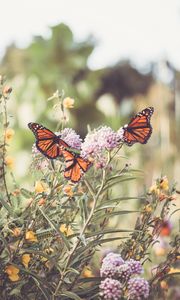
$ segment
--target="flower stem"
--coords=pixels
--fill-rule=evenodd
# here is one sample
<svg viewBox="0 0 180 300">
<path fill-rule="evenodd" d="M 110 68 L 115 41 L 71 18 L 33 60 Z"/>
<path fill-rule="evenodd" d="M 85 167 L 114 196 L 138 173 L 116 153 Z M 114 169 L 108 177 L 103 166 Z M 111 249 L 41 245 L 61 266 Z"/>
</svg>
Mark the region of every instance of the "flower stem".
<svg viewBox="0 0 180 300">
<path fill-rule="evenodd" d="M 97 192 L 97 194 L 95 194 L 87 180 L 84 180 L 85 183 L 89 191 L 93 198 L 93 205 L 89 215 L 80 233 L 77 243 L 74 244 L 74 247 L 73 247 L 71 252 L 70 253 L 63 271 L 59 282 L 57 286 L 54 294 L 52 300 L 54 300 L 58 293 L 61 287 L 66 273 L 72 257 L 74 253 L 78 247 L 81 242 L 83 236 L 92 218 L 100 195 L 103 189 L 105 181 L 105 176 L 106 172 L 104 168 L 102 171 L 102 181 L 100 186 Z"/>
</svg>

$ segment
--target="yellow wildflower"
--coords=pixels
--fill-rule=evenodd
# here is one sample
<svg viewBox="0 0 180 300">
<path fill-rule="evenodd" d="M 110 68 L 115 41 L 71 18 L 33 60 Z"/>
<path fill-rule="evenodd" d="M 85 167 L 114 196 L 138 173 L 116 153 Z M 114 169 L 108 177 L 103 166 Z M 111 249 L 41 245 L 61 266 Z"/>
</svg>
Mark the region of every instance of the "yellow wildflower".
<svg viewBox="0 0 180 300">
<path fill-rule="evenodd" d="M 163 256 L 167 253 L 166 252 L 165 248 L 164 248 L 160 246 L 160 247 L 155 248 L 155 254 L 158 256 Z"/>
<path fill-rule="evenodd" d="M 67 236 L 74 234 L 73 233 L 73 231 L 70 226 L 64 225 L 66 224 L 61 224 L 60 228 L 58 229 Z"/>
<path fill-rule="evenodd" d="M 5 271 L 8 275 L 9 279 L 12 281 L 18 281 L 20 279 L 19 274 L 18 276 L 20 270 L 16 267 L 12 265 L 10 265 L 6 267 Z"/>
<path fill-rule="evenodd" d="M 29 263 L 31 259 L 31 258 L 29 254 L 23 254 L 22 257 L 21 262 L 22 260 L 22 264 L 23 264 L 25 268 L 28 268 Z"/>
<path fill-rule="evenodd" d="M 154 194 L 159 195 L 160 191 L 156 184 L 155 184 L 151 186 L 149 190 L 149 193 L 153 193 Z"/>
<path fill-rule="evenodd" d="M 8 128 L 5 133 L 5 141 L 7 142 L 11 140 L 15 133 L 13 129 L 9 128 Z"/>
<path fill-rule="evenodd" d="M 84 278 L 85 277 L 86 278 L 93 277 L 93 274 L 90 268 L 91 267 L 85 267 L 82 274 Z"/>
<path fill-rule="evenodd" d="M 13 157 L 9 156 L 6 156 L 5 158 L 5 162 L 8 167 L 12 169 L 13 169 L 14 165 L 14 161 Z"/>
<path fill-rule="evenodd" d="M 21 232 L 20 228 L 16 227 L 12 230 L 13 235 L 16 237 L 20 236 Z"/>
<path fill-rule="evenodd" d="M 33 231 L 29 230 L 30 231 L 27 231 L 25 235 L 25 239 L 30 242 L 37 242 L 38 241 L 36 235 Z"/>
<path fill-rule="evenodd" d="M 63 104 L 64 108 L 65 108 L 69 109 L 74 107 L 74 99 L 70 98 L 71 97 L 67 97 L 63 100 Z"/>
<path fill-rule="evenodd" d="M 72 197 L 73 195 L 73 187 L 70 185 L 66 185 L 63 189 L 64 193 L 69 196 Z"/>
<path fill-rule="evenodd" d="M 169 288 L 167 282 L 164 280 L 163 279 L 160 283 L 161 288 L 167 290 Z"/>
<path fill-rule="evenodd" d="M 150 213 L 152 212 L 152 206 L 149 204 L 147 204 L 144 208 L 145 212 Z"/>
<path fill-rule="evenodd" d="M 35 186 L 35 191 L 36 193 L 40 193 L 47 192 L 48 189 L 47 184 L 43 183 L 45 182 L 40 181 L 36 181 Z"/>
<path fill-rule="evenodd" d="M 169 190 L 169 184 L 168 180 L 166 176 L 164 176 L 160 181 L 160 188 L 165 191 Z"/>
</svg>

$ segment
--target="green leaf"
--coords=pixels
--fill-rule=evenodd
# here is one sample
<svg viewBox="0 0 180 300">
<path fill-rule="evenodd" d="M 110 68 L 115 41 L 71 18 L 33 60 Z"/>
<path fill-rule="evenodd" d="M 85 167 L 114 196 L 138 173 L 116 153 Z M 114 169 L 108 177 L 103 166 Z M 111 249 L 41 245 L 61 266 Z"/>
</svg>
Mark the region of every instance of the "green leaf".
<svg viewBox="0 0 180 300">
<path fill-rule="evenodd" d="M 128 178 L 124 178 L 117 180 L 117 178 L 115 178 L 111 181 L 113 182 L 107 182 L 107 183 L 104 188 L 103 191 L 104 191 L 109 188 L 117 184 L 124 182 L 134 180 L 138 178 L 136 177 L 126 177 Z"/>
<path fill-rule="evenodd" d="M 124 210 L 122 211 L 118 211 L 108 212 L 106 213 L 106 217 L 108 217 L 118 215 L 122 215 L 134 213 L 138 213 L 141 211 L 133 210 L 135 211 Z M 100 218 L 99 214 L 99 210 L 96 215 L 93 216 L 93 221 L 94 221 Z"/>
<path fill-rule="evenodd" d="M 110 228 L 102 231 L 99 231 L 92 233 L 87 234 L 86 237 L 87 238 L 98 235 L 102 235 L 112 233 L 127 232 L 133 232 L 133 230 L 121 229 L 113 229 Z"/>
<path fill-rule="evenodd" d="M 0 201 L 5 209 L 8 211 L 11 216 L 13 216 L 14 215 L 13 210 L 12 210 L 10 205 L 2 198 L 0 198 Z"/>
<path fill-rule="evenodd" d="M 69 299 L 80 300 L 84 300 L 81 298 L 76 294 L 72 292 L 66 291 L 61 294 L 59 295 L 63 296 L 67 296 Z"/>
<path fill-rule="evenodd" d="M 106 201 L 103 200 L 101 204 L 98 206 L 97 206 L 96 210 L 99 210 L 100 209 L 102 205 L 107 205 L 113 203 L 117 203 L 122 201 L 135 200 L 144 200 L 147 198 L 145 197 L 117 197 L 119 198 L 110 199 Z"/>
<path fill-rule="evenodd" d="M 53 221 L 49 219 L 49 218 L 43 211 L 39 206 L 38 208 L 39 210 L 44 217 L 48 222 L 53 229 L 55 229 L 55 230 L 60 237 L 61 237 L 65 244 L 68 250 L 70 250 L 70 246 L 68 241 L 65 236 L 59 229 Z"/>
<path fill-rule="evenodd" d="M 33 196 L 33 192 L 26 190 L 28 189 L 22 188 L 20 190 L 22 195 L 26 198 L 31 198 Z"/>
<path fill-rule="evenodd" d="M 100 277 L 89 277 L 87 278 L 82 278 L 78 279 L 78 282 L 82 283 L 95 282 L 99 282 L 103 279 Z"/>
</svg>

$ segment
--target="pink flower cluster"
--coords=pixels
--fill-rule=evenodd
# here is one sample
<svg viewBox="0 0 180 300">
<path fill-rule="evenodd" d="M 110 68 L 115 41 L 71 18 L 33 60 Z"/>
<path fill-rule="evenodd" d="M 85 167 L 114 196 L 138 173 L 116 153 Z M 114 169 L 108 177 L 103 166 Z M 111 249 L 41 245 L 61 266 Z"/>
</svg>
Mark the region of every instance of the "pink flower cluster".
<svg viewBox="0 0 180 300">
<path fill-rule="evenodd" d="M 66 128 L 59 132 L 54 133 L 62 138 L 61 139 L 65 141 L 70 147 L 81 151 L 81 156 L 86 159 L 93 158 L 96 162 L 98 168 L 103 168 L 106 164 L 106 152 L 114 149 L 118 147 L 121 141 L 123 141 L 123 129 L 121 128 L 116 132 L 109 127 L 104 126 L 91 132 L 87 134 L 83 142 L 80 137 L 74 130 L 70 128 Z M 34 144 L 32 149 L 33 157 L 36 158 L 39 156 L 39 159 L 42 160 L 42 156 L 40 152 L 39 152 Z M 39 168 L 43 170 L 43 165 L 48 165 L 43 163 L 42 165 L 40 162 Z"/>
<path fill-rule="evenodd" d="M 102 264 L 100 270 L 100 276 L 106 278 L 101 282 L 100 286 L 100 296 L 104 299 L 111 300 L 120 299 L 123 293 L 123 288 L 125 288 L 128 295 L 128 299 L 144 299 L 148 297 L 149 293 L 149 286 L 148 282 L 144 279 L 139 277 L 132 277 L 143 273 L 143 268 L 140 262 L 133 259 L 128 260 L 124 261 L 120 255 L 121 254 L 108 253 L 104 259 L 103 258 Z"/>
<path fill-rule="evenodd" d="M 122 139 L 123 135 L 122 136 L 122 132 L 118 131 L 118 132 L 113 131 L 110 127 L 105 126 L 100 128 L 99 129 L 87 134 L 83 143 L 82 142 L 81 150 L 81 154 L 84 158 L 88 158 L 90 156 L 94 158 L 98 158 L 102 156 L 102 152 L 106 150 L 111 150 L 117 147 Z"/>
</svg>

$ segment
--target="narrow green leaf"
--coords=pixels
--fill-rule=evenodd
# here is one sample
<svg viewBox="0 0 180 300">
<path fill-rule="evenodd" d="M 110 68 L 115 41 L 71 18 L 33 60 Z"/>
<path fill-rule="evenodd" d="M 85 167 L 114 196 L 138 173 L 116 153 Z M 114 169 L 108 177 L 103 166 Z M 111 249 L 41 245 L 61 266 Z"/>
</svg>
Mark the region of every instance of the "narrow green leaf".
<svg viewBox="0 0 180 300">
<path fill-rule="evenodd" d="M 144 200 L 147 198 L 145 197 L 117 197 L 119 198 L 110 199 L 106 201 L 103 200 L 101 204 L 98 206 L 97 205 L 97 209 L 95 210 L 97 210 L 103 205 L 107 205 L 113 203 L 124 201 L 133 200 Z"/>
<path fill-rule="evenodd" d="M 84 300 L 81 298 L 76 294 L 72 292 L 66 291 L 61 294 L 59 295 L 63 296 L 67 296 L 69 300 L 70 299 L 79 300 Z"/>
<path fill-rule="evenodd" d="M 20 190 L 22 195 L 26 198 L 28 198 L 32 197 L 33 193 L 33 192 L 26 190 L 28 189 L 22 188 Z"/>
<path fill-rule="evenodd" d="M 133 210 L 135 211 L 124 210 L 122 211 L 118 211 L 108 212 L 106 213 L 106 217 L 108 217 L 118 215 L 122 215 L 134 213 L 138 213 L 141 211 Z M 93 221 L 94 221 L 100 218 L 99 214 L 100 212 L 99 210 L 96 215 L 93 216 Z"/>
<path fill-rule="evenodd" d="M 100 277 L 89 277 L 87 278 L 82 278 L 78 279 L 78 282 L 82 283 L 95 282 L 99 282 L 103 279 Z"/>
<path fill-rule="evenodd" d="M 0 198 L 0 201 L 5 209 L 8 211 L 11 216 L 15 215 L 13 214 L 13 210 L 12 210 L 10 205 L 2 198 Z"/>
<path fill-rule="evenodd" d="M 91 236 L 101 235 L 113 233 L 128 232 L 132 232 L 135 230 L 120 229 L 113 229 L 109 228 L 109 229 L 101 231 L 99 231 L 92 233 L 86 235 L 86 238 L 93 237 Z"/>
<path fill-rule="evenodd" d="M 70 246 L 68 241 L 64 235 L 59 229 L 53 221 L 49 219 L 49 218 L 43 211 L 39 206 L 38 208 L 39 210 L 45 219 L 46 219 L 53 229 L 55 229 L 55 230 L 60 237 L 61 237 L 65 244 L 68 250 L 70 250 Z"/>
<path fill-rule="evenodd" d="M 104 191 L 109 188 L 117 184 L 124 182 L 134 180 L 138 178 L 136 177 L 128 177 L 126 178 L 121 179 L 117 180 L 116 177 L 112 182 L 108 182 L 105 186 L 103 190 Z"/>
</svg>

